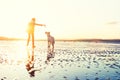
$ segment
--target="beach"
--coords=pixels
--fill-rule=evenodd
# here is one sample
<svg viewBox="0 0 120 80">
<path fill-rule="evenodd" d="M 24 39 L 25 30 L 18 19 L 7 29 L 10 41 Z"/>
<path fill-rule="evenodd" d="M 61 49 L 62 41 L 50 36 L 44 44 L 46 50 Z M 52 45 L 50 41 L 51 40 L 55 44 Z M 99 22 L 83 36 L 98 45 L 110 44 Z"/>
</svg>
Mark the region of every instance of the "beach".
<svg viewBox="0 0 120 80">
<path fill-rule="evenodd" d="M 89 42 L 73 41 L 67 42 L 69 41 L 57 41 L 55 44 L 54 57 L 50 58 L 50 61 L 47 63 L 45 63 L 47 56 L 47 42 L 45 41 L 37 41 L 35 42 L 36 46 L 34 50 L 34 59 L 33 64 L 34 62 L 34 66 L 29 72 L 26 68 L 26 64 L 28 59 L 28 53 L 32 55 L 33 51 L 30 46 L 26 48 L 25 43 L 26 45 L 26 41 L 0 41 L 0 74 L 0 79 L 3 80 L 120 80 L 120 48 L 119 43 L 107 43 L 97 42 L 99 43 L 93 42 Z M 33 71 L 34 71 L 34 76 L 30 76 L 30 72 Z"/>
</svg>

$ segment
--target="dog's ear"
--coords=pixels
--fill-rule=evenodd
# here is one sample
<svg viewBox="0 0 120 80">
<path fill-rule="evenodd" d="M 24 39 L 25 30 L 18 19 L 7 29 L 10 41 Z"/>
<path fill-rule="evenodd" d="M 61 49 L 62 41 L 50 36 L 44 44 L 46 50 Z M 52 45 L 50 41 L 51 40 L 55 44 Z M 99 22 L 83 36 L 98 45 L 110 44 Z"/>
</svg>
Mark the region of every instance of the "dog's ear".
<svg viewBox="0 0 120 80">
<path fill-rule="evenodd" d="M 48 34 L 48 32 L 45 32 L 45 34 Z"/>
</svg>

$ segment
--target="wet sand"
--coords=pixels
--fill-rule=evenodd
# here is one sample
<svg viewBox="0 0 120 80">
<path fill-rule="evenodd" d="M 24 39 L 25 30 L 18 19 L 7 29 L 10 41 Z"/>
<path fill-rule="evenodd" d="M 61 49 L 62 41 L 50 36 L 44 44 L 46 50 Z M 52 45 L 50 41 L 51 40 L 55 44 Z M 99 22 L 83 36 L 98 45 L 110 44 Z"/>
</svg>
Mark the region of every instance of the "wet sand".
<svg viewBox="0 0 120 80">
<path fill-rule="evenodd" d="M 77 46 L 77 44 L 71 46 L 67 45 L 72 43 L 65 43 L 64 47 L 63 45 L 62 47 L 60 44 L 56 46 L 54 58 L 50 58 L 50 60 L 47 64 L 45 63 L 47 56 L 47 51 L 44 47 L 43 49 L 39 48 L 35 48 L 34 51 L 34 68 L 30 70 L 33 71 L 35 71 L 35 75 L 34 77 L 30 77 L 29 73 L 26 69 L 26 61 L 25 57 L 22 61 L 21 59 L 15 60 L 9 62 L 4 60 L 2 62 L 0 59 L 1 64 L 0 65 L 0 73 L 1 71 L 0 78 L 2 80 L 120 80 L 120 52 L 119 54 L 120 49 L 117 44 L 117 48 L 116 45 L 107 45 L 107 47 L 104 47 L 98 44 L 97 45 L 97 47 L 95 46 L 96 44 L 93 44 L 93 45 L 88 43 L 83 45 L 84 46 Z M 29 53 L 32 53 L 30 48 Z M 5 55 L 4 56 L 8 56 L 9 55 Z M 26 49 L 25 52 L 27 53 Z M 3 55 L 2 53 L 1 56 L 3 56 Z M 6 58 L 7 60 L 7 57 L 3 57 Z M 90 46 L 92 47 L 89 47 Z"/>
</svg>

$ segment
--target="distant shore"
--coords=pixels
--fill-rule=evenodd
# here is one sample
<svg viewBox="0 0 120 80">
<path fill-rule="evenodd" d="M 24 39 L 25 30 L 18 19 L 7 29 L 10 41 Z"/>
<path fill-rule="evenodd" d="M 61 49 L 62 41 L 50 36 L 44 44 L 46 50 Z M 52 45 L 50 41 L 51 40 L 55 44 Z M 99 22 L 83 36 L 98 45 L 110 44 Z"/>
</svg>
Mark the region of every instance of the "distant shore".
<svg viewBox="0 0 120 80">
<path fill-rule="evenodd" d="M 94 42 L 98 43 L 99 42 L 112 43 L 120 43 L 120 39 L 56 39 L 56 41 L 62 41 L 67 42 L 65 41 L 76 42 Z M 0 40 L 8 40 L 8 41 L 12 40 L 10 41 L 15 40 L 23 40 L 23 41 L 27 39 L 21 38 L 12 38 L 4 37 L 0 37 Z M 36 41 L 46 41 L 46 39 L 36 39 Z"/>
</svg>

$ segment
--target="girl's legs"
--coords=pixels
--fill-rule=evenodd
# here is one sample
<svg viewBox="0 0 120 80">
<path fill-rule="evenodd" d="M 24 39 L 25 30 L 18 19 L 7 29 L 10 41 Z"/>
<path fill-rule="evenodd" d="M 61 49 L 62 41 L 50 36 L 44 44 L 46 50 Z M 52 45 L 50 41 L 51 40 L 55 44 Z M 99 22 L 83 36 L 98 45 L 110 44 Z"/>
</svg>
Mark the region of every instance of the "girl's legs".
<svg viewBox="0 0 120 80">
<path fill-rule="evenodd" d="M 34 42 L 34 33 L 30 34 L 32 35 L 32 48 L 34 48 L 35 47 Z"/>
<path fill-rule="evenodd" d="M 30 33 L 28 33 L 27 45 L 28 46 L 29 45 L 30 37 Z"/>
</svg>

